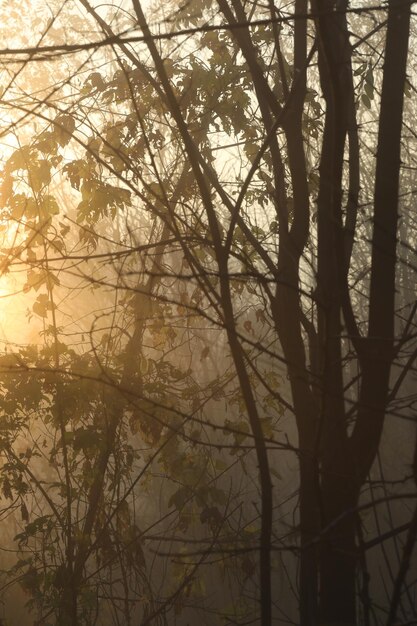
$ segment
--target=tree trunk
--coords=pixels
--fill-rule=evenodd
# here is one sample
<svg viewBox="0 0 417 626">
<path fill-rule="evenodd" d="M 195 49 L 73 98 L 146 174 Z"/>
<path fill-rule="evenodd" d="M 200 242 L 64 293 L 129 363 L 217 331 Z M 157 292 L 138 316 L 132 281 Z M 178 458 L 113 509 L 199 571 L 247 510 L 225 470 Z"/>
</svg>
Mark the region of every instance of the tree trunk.
<svg viewBox="0 0 417 626">
<path fill-rule="evenodd" d="M 354 626 L 356 622 L 356 571 L 358 555 L 355 544 L 356 518 L 354 511 L 356 507 L 357 498 L 352 487 L 352 479 L 348 475 L 344 478 L 335 475 L 322 479 L 323 514 L 323 536 L 320 547 L 320 626 Z"/>
<path fill-rule="evenodd" d="M 300 520 L 301 550 L 299 580 L 300 596 L 300 626 L 315 626 L 317 622 L 318 597 L 318 586 L 317 547 L 314 541 L 317 537 L 318 523 L 317 498 L 318 492 L 318 475 L 316 459 L 309 456 L 301 456 L 300 461 Z"/>
<path fill-rule="evenodd" d="M 340 12 L 334 12 L 335 4 L 332 0 L 319 0 L 314 4 L 318 13 L 317 28 L 319 39 L 319 67 L 321 84 L 326 105 L 325 124 L 320 165 L 320 187 L 317 201 L 318 215 L 317 323 L 318 327 L 320 407 L 319 425 L 321 516 L 319 622 L 321 626 L 354 626 L 356 619 L 355 583 L 356 577 L 355 516 L 349 511 L 355 507 L 358 495 L 357 481 L 349 456 L 344 394 L 342 323 L 342 310 L 347 326 L 349 321 L 345 312 L 350 310 L 349 304 L 346 261 L 344 251 L 344 233 L 342 203 L 343 160 L 348 130 L 352 117 L 349 110 L 353 93 L 351 54 L 346 16 Z"/>
<path fill-rule="evenodd" d="M 321 167 L 322 193 L 319 197 L 319 261 L 319 305 L 323 312 L 323 331 L 319 328 L 320 344 L 324 343 L 322 434 L 321 457 L 322 531 L 320 553 L 320 626 L 353 626 L 356 622 L 356 595 L 355 590 L 357 555 L 355 544 L 355 510 L 361 486 L 375 458 L 381 435 L 389 389 L 389 373 L 393 356 L 395 301 L 396 242 L 403 96 L 408 45 L 410 5 L 397 0 L 390 0 L 389 9 L 376 169 L 374 226 L 372 253 L 368 338 L 357 343 L 357 355 L 362 371 L 361 389 L 357 420 L 351 440 L 346 439 L 346 424 L 341 419 L 344 413 L 341 375 L 340 331 L 336 328 L 340 319 L 344 284 L 347 278 L 340 263 L 338 252 L 339 246 L 341 165 L 348 118 L 344 115 L 343 88 L 339 80 L 349 61 L 349 50 L 346 34 L 345 17 L 330 16 L 331 3 L 320 2 L 318 7 L 328 11 L 319 21 L 323 59 L 321 71 L 322 85 L 326 100 L 326 127 L 329 131 L 328 145 L 324 141 Z M 343 21 L 339 29 L 331 28 L 332 20 Z M 335 274 L 329 265 L 332 261 L 336 270 Z M 322 239 L 320 234 L 322 216 Z"/>
</svg>

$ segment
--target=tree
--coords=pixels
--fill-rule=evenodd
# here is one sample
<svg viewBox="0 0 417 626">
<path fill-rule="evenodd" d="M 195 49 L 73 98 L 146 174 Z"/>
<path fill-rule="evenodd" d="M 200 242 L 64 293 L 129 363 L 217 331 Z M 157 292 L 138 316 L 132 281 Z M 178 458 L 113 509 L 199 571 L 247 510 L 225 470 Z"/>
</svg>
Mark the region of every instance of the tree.
<svg viewBox="0 0 417 626">
<path fill-rule="evenodd" d="M 17 536 L 21 546 L 31 544 L 34 557 L 19 563 L 42 615 L 55 615 L 60 624 L 90 623 L 102 609 L 99 598 L 107 587 L 110 606 L 128 622 L 155 623 L 173 608 L 179 613 L 191 593 L 200 601 L 203 562 L 216 555 L 231 576 L 234 590 L 254 576 L 253 552 L 259 552 L 259 587 L 254 586 L 260 606 L 231 607 L 231 620 L 252 618 L 267 626 L 280 614 L 274 602 L 277 573 L 276 553 L 287 550 L 298 559 L 299 621 L 302 625 L 349 625 L 382 621 L 373 611 L 361 511 L 379 504 L 365 501 L 368 481 L 381 448 L 384 424 L 391 413 L 410 419 L 414 398 L 402 390 L 415 371 L 415 296 L 400 290 L 414 270 L 410 256 L 416 239 L 404 170 L 414 165 L 414 152 L 401 144 L 409 120 L 404 97 L 412 89 L 413 59 L 409 59 L 411 3 L 390 0 L 386 8 L 353 8 L 333 2 L 296 0 L 290 15 L 270 1 L 265 5 L 222 0 L 156 8 L 152 15 L 134 0 L 115 28 L 111 20 L 86 0 L 79 0 L 87 26 L 97 26 L 101 42 L 65 46 L 61 40 L 27 49 L 27 63 L 66 52 L 77 53 L 89 73 L 82 87 L 78 84 L 79 69 L 58 90 L 16 105 L 25 115 L 34 114 L 43 127 L 9 155 L 3 171 L 4 218 L 18 224 L 4 264 L 27 263 L 26 291 L 43 289 L 32 304 L 33 314 L 48 321 L 43 349 L 3 356 L 5 413 L 14 417 L 5 421 L 3 493 L 18 502 L 26 528 Z M 179 558 L 179 582 L 156 599 L 144 541 L 148 536 L 134 512 L 143 476 L 161 488 L 166 503 L 149 524 L 184 536 L 192 530 L 201 550 L 184 552 L 160 550 L 162 558 Z M 102 290 L 101 312 L 91 324 L 89 349 L 73 346 L 58 318 L 66 313 L 56 302 L 78 283 Z M 277 449 L 298 457 L 298 544 L 279 537 Z M 408 532 L 397 578 L 393 580 L 388 622 L 395 623 L 416 537 L 415 512 L 411 522 L 376 533 L 369 545 Z M 235 440 L 229 448 L 249 477 L 256 473 L 256 532 L 247 533 L 251 511 L 233 480 L 235 462 L 225 461 L 222 434 Z M 29 411 L 51 437 L 43 454 L 38 436 L 22 456 L 16 453 Z M 53 498 L 44 487 L 43 468 L 33 469 L 32 461 L 41 454 L 58 476 L 47 478 L 61 493 Z M 101 71 L 86 54 L 97 47 L 101 63 L 110 47 L 113 60 Z M 224 362 L 207 369 L 214 336 L 221 347 Z M 28 493 L 43 500 L 34 522 L 29 522 Z M 78 238 L 61 220 L 62 211 L 81 229 Z M 292 418 L 285 437 L 279 434 L 282 415 Z M 163 526 L 172 506 L 177 514 L 174 527 Z M 399 224 L 400 212 L 410 225 L 404 241 Z M 153 461 L 163 470 L 163 482 L 150 471 Z M 112 584 L 115 561 L 123 583 Z M 67 286 L 60 285 L 59 275 L 72 277 Z M 145 444 L 148 456 L 141 458 L 137 450 Z M 406 623 L 413 606 L 402 608 Z M 101 579 L 102 561 L 110 582 Z M 386 491 L 382 502 L 395 497 Z"/>
</svg>

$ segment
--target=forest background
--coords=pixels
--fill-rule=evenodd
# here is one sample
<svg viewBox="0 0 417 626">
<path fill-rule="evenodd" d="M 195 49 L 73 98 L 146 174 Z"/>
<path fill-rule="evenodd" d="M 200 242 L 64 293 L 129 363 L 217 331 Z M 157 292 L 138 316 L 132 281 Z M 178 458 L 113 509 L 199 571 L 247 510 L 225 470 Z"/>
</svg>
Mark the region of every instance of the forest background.
<svg viewBox="0 0 417 626">
<path fill-rule="evenodd" d="M 0 562 L 3 624 L 87 625 L 286 624 L 332 626 L 417 624 L 415 541 L 417 537 L 416 336 L 416 97 L 415 18 L 410 0 L 358 1 L 191 0 L 187 2 L 66 0 L 0 1 L 1 133 L 0 366 Z"/>
</svg>

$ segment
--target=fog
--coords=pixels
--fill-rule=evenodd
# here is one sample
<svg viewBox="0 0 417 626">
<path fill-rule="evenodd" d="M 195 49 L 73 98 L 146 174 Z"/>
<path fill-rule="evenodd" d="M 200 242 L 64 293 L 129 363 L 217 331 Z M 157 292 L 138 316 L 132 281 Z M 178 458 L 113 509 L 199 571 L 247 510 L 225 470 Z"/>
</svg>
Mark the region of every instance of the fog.
<svg viewBox="0 0 417 626">
<path fill-rule="evenodd" d="M 342 6 L 335 2 L 246 3 L 239 0 L 99 3 L 86 0 L 4 2 L 0 4 L 2 94 L 0 104 L 1 169 L 0 178 L 0 623 L 4 626 L 222 625 L 391 626 L 416 624 L 417 458 L 415 140 L 415 18 L 408 3 L 391 0 L 384 7 Z"/>
</svg>

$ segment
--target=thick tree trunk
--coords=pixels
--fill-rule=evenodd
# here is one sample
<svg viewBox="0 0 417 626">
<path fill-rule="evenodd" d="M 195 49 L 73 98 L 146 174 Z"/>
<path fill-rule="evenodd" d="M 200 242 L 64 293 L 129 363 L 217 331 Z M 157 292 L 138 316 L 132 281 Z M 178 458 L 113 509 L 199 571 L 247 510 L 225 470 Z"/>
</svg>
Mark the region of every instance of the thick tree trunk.
<svg viewBox="0 0 417 626">
<path fill-rule="evenodd" d="M 64 586 L 61 593 L 61 600 L 58 613 L 58 622 L 59 626 L 77 626 L 78 622 L 78 613 L 77 609 L 78 591 L 73 585 L 71 580 L 64 581 Z"/>
<path fill-rule="evenodd" d="M 325 125 L 320 165 L 320 185 L 318 197 L 318 259 L 317 290 L 320 393 L 320 435 L 321 515 L 319 626 L 354 626 L 356 622 L 355 582 L 356 578 L 355 516 L 350 511 L 354 508 L 358 495 L 357 481 L 349 458 L 344 393 L 342 326 L 342 310 L 347 324 L 351 321 L 345 312 L 350 310 L 345 253 L 342 202 L 343 160 L 348 130 L 352 122 L 353 84 L 348 29 L 345 15 L 334 12 L 335 4 L 332 0 L 317 0 L 315 7 L 320 16 L 317 20 L 319 40 L 319 65 L 321 84 L 326 104 Z"/>
<path fill-rule="evenodd" d="M 347 475 L 346 477 L 334 475 L 322 481 L 323 511 L 323 536 L 320 549 L 320 626 L 354 626 L 356 622 L 356 572 L 358 556 L 355 543 L 356 519 L 354 511 L 357 500 L 357 496 L 352 488 L 352 479 Z"/>
</svg>

